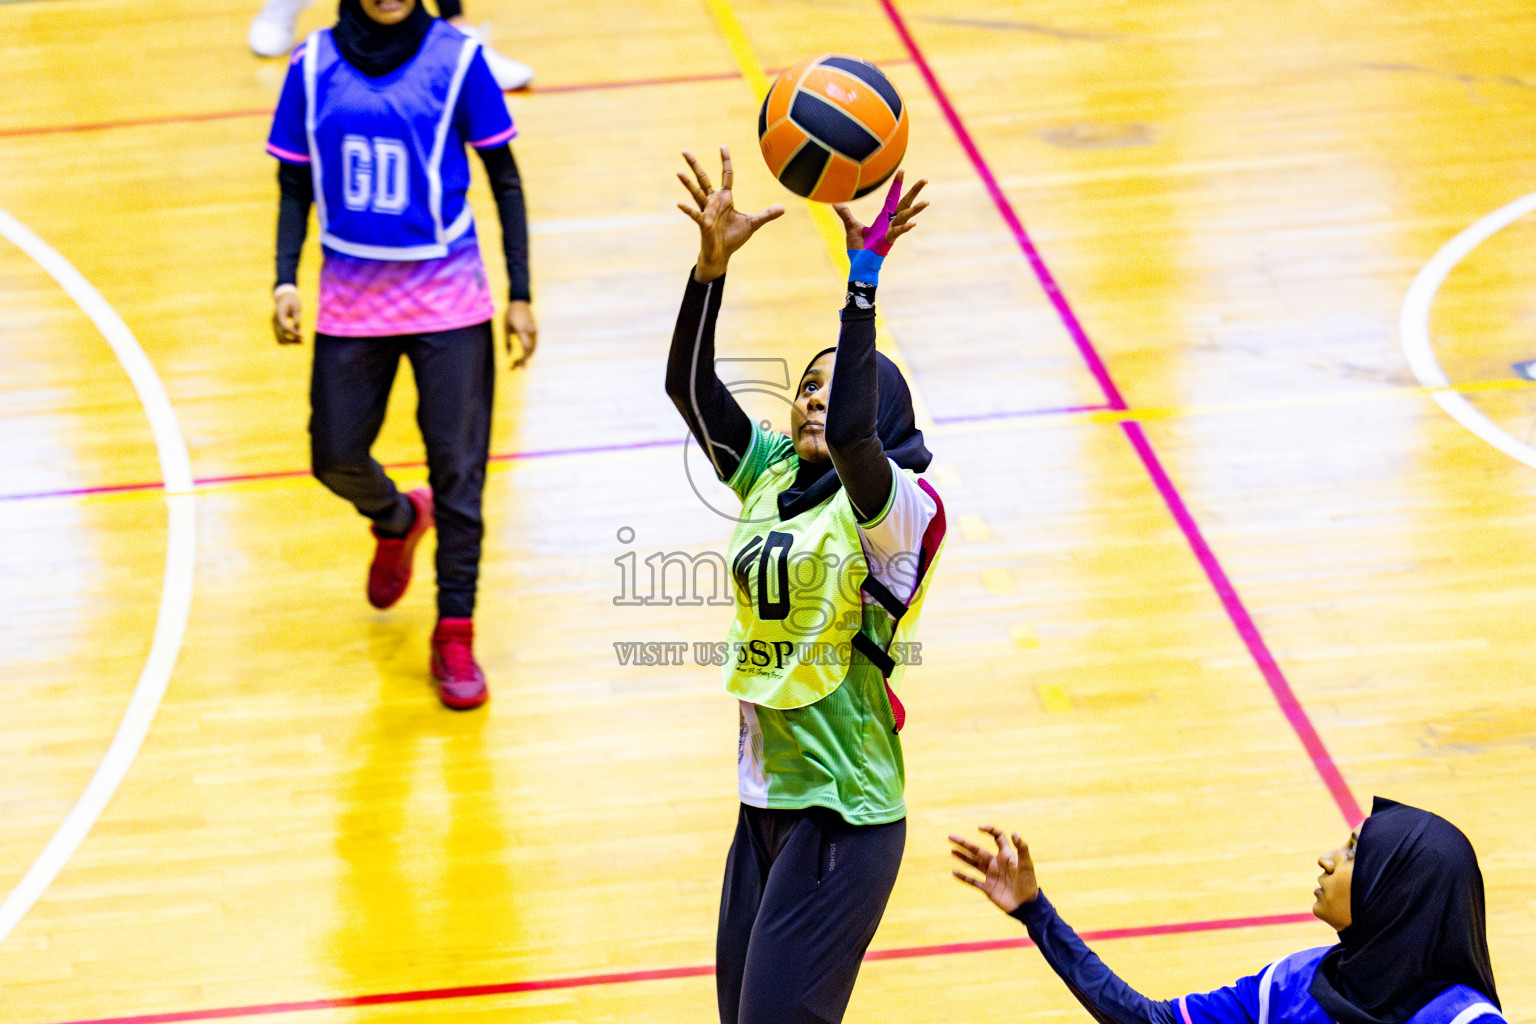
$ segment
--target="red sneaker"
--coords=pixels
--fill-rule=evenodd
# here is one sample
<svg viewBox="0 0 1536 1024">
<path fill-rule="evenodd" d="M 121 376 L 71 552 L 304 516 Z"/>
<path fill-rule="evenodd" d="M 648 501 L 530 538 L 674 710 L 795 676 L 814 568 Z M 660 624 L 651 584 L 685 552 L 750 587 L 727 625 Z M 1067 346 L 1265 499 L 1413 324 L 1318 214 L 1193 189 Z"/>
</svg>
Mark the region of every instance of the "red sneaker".
<svg viewBox="0 0 1536 1024">
<path fill-rule="evenodd" d="M 441 702 L 450 709 L 463 710 L 479 707 L 489 698 L 485 675 L 472 654 L 473 622 L 471 618 L 441 618 L 431 639 L 431 671 Z"/>
<path fill-rule="evenodd" d="M 416 520 L 403 538 L 381 538 L 374 529 L 377 546 L 369 571 L 367 594 L 370 604 L 379 609 L 386 609 L 394 605 L 404 594 L 412 577 L 414 552 L 421 539 L 434 524 L 434 507 L 431 491 L 426 487 L 408 492 L 406 496 L 416 508 Z"/>
</svg>

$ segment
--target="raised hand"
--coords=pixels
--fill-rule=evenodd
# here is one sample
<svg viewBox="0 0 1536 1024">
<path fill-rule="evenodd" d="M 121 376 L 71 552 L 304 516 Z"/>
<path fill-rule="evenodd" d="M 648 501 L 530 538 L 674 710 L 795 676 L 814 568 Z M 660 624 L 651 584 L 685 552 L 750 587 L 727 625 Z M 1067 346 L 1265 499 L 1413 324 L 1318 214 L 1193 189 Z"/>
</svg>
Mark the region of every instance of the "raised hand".
<svg viewBox="0 0 1536 1024">
<path fill-rule="evenodd" d="M 846 204 L 834 204 L 833 208 L 843 222 L 846 235 L 846 248 L 851 251 L 868 249 L 883 257 L 888 254 L 895 240 L 912 229 L 915 217 L 929 205 L 926 201 L 916 202 L 917 196 L 927 184 L 926 179 L 920 179 L 903 195 L 904 171 L 897 171 L 881 210 L 871 225 L 866 227 L 855 218 Z"/>
<path fill-rule="evenodd" d="M 1006 913 L 1011 913 L 1021 904 L 1033 901 L 1040 893 L 1028 847 L 1017 833 L 1011 834 L 1011 840 L 993 826 L 983 825 L 979 829 L 993 838 L 997 848 L 995 854 L 957 835 L 948 836 L 955 848 L 950 852 L 961 862 L 983 874 L 979 879 L 958 870 L 952 872 L 957 879 L 981 891 L 996 905 Z"/>
<path fill-rule="evenodd" d="M 692 154 L 686 151 L 682 153 L 693 174 L 693 179 L 679 171 L 677 177 L 689 191 L 697 210 L 679 202 L 678 207 L 696 223 L 700 230 L 700 252 L 694 276 L 702 284 L 725 274 L 730 257 L 763 225 L 783 215 L 783 206 L 773 206 L 755 215 L 745 214 L 735 208 L 732 190 L 733 170 L 728 148 L 723 146 L 720 151 L 722 167 L 720 188 L 712 189 L 708 174 Z"/>
</svg>

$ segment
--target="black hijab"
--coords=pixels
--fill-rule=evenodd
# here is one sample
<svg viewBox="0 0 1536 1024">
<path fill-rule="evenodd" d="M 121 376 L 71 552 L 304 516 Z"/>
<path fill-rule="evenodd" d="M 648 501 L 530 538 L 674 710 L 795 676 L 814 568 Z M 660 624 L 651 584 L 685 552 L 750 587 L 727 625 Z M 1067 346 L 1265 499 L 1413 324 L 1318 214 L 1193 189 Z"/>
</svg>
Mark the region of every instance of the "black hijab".
<svg viewBox="0 0 1536 1024">
<path fill-rule="evenodd" d="M 1401 1024 L 1448 987 L 1465 983 L 1499 1005 L 1485 935 L 1484 887 L 1475 852 L 1465 835 L 1451 823 L 1429 812 L 1377 797 L 1370 815 L 1361 826 L 1355 851 L 1350 900 L 1352 923 L 1338 935 L 1341 943 L 1324 956 L 1309 991 L 1331 1018 L 1343 1024 Z"/>
<path fill-rule="evenodd" d="M 386 26 L 375 21 L 363 10 L 359 0 L 340 0 L 338 21 L 333 30 L 333 39 L 343 58 L 366 75 L 377 78 L 398 68 L 415 56 L 434 19 L 425 9 L 421 0 L 417 0 L 410 14 L 398 24 Z"/>
<path fill-rule="evenodd" d="M 932 456 L 925 446 L 922 432 L 917 428 L 910 391 L 902 373 L 889 358 L 877 351 L 875 355 L 877 374 L 877 433 L 886 454 L 899 467 L 921 473 L 931 464 Z M 801 458 L 798 464 L 795 481 L 777 497 L 781 522 L 817 506 L 836 491 L 842 484 L 831 462 L 810 462 Z M 836 350 L 836 346 L 822 350 L 812 357 L 801 378 L 817 360 Z"/>
</svg>

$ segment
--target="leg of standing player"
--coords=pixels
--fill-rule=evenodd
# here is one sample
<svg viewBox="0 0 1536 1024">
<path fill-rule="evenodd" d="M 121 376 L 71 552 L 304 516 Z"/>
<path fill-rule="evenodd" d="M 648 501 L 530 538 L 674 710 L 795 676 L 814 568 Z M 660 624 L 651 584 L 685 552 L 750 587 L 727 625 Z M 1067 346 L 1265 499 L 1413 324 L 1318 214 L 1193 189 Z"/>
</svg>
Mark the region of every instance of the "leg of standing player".
<svg viewBox="0 0 1536 1024">
<path fill-rule="evenodd" d="M 403 495 L 370 452 L 382 425 L 390 392 L 407 339 L 399 337 L 338 337 L 317 333 L 311 384 L 311 458 L 314 475 L 328 488 L 354 505 L 360 513 L 372 520 L 376 544 L 367 579 L 367 600 L 378 609 L 390 608 L 402 597 L 410 582 L 415 548 L 433 523 L 432 497 L 424 488 Z"/>
<path fill-rule="evenodd" d="M 433 639 L 433 671 L 444 703 L 459 710 L 479 706 L 488 698 L 485 676 L 472 657 L 473 619 L 484 530 L 483 493 L 488 457 L 495 374 L 493 333 L 489 321 L 478 325 L 419 336 L 406 347 L 419 392 L 417 418 L 426 448 L 438 537 L 436 561 L 439 623 Z"/>
<path fill-rule="evenodd" d="M 761 838 L 755 824 L 764 825 L 763 817 L 753 813 L 755 809 L 741 805 L 736 832 L 727 857 L 718 919 L 716 951 L 716 986 L 721 1024 L 738 1024 L 743 974 L 752 933 L 773 859 L 769 851 L 772 837 Z"/>
<path fill-rule="evenodd" d="M 311 382 L 311 460 L 313 475 L 331 491 L 353 504 L 361 514 L 370 519 L 380 536 L 404 536 L 415 520 L 414 508 L 370 452 L 381 428 L 402 351 L 400 339 L 336 337 L 316 334 Z"/>
<path fill-rule="evenodd" d="M 725 875 L 717 944 L 717 993 L 722 1024 L 835 1024 L 842 1020 L 864 956 L 881 919 L 900 866 L 906 831 L 905 819 L 883 825 L 851 826 L 834 812 L 821 808 L 778 812 L 743 806 Z"/>
</svg>

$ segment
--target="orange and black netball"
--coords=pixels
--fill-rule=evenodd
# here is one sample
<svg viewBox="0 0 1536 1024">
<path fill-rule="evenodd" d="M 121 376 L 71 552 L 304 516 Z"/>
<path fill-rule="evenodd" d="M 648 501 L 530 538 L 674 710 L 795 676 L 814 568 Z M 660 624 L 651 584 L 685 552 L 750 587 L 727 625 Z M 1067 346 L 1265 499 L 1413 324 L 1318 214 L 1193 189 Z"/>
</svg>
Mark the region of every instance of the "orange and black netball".
<svg viewBox="0 0 1536 1024">
<path fill-rule="evenodd" d="M 785 70 L 772 85 L 760 110 L 758 124 L 760 147 L 771 173 L 791 192 L 817 202 L 838 203 L 861 197 L 884 183 L 897 170 L 908 143 L 908 116 L 902 97 L 884 73 L 867 61 L 849 56 L 822 55 Z"/>
</svg>

